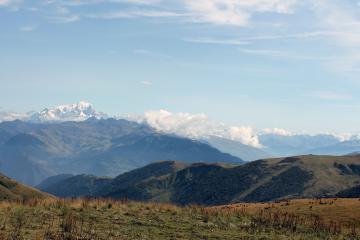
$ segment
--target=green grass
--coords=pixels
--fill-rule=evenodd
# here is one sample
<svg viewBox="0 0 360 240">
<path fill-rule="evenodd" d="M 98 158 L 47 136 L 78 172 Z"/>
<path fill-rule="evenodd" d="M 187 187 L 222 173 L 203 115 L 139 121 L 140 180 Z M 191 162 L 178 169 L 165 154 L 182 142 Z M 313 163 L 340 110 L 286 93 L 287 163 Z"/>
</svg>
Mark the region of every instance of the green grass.
<svg viewBox="0 0 360 240">
<path fill-rule="evenodd" d="M 59 200 L 51 199 L 47 200 L 33 200 L 25 202 L 0 202 L 0 239 L 104 239 L 108 240 L 113 239 L 221 239 L 277 239 L 330 239 L 360 239 L 354 229 L 341 228 L 338 232 L 332 231 L 321 219 L 316 227 L 308 218 L 303 218 L 310 221 L 299 222 L 296 214 L 285 215 L 279 211 L 272 211 L 273 215 L 266 214 L 262 211 L 255 211 L 255 207 L 231 207 L 205 208 L 197 206 L 179 207 L 167 204 L 142 203 L 123 201 L 99 200 Z M 248 212 L 246 208 L 252 209 Z"/>
</svg>

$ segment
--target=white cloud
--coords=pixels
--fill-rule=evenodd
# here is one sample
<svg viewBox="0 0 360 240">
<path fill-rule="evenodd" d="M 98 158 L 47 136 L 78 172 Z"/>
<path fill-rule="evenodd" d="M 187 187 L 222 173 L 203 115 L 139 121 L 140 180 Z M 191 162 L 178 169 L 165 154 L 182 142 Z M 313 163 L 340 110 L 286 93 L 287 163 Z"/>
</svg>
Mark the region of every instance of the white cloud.
<svg viewBox="0 0 360 240">
<path fill-rule="evenodd" d="M 141 81 L 140 83 L 143 85 L 147 86 L 151 86 L 153 83 L 149 81 Z"/>
<path fill-rule="evenodd" d="M 342 50 L 342 54 L 339 55 L 338 58 L 327 64 L 328 69 L 343 73 L 348 72 L 358 72 L 360 69 L 360 21 L 359 10 L 354 2 L 350 1 L 341 1 L 335 0 L 333 1 L 325 0 L 312 1 L 312 9 L 317 18 L 318 24 L 322 28 L 334 33 L 330 36 L 332 41 Z"/>
<path fill-rule="evenodd" d="M 53 0 L 47 0 L 44 5 L 48 6 L 44 11 L 48 12 L 46 16 L 58 23 L 69 23 L 79 21 L 79 20 L 88 18 L 93 19 L 103 19 L 108 20 L 126 18 L 165 18 L 180 17 L 184 15 L 178 12 L 163 10 L 167 8 L 158 8 L 153 7 L 160 1 L 156 0 L 75 0 L 71 1 Z M 80 10 L 88 5 L 99 5 L 103 3 L 103 6 L 95 7 L 88 11 L 82 11 Z M 111 5 L 105 5 L 105 4 L 114 3 Z"/>
<path fill-rule="evenodd" d="M 352 140 L 357 140 L 359 137 L 359 135 L 347 133 L 341 133 L 343 134 L 335 133 L 330 133 L 332 134 L 328 134 L 336 138 L 340 141 L 342 142 Z"/>
<path fill-rule="evenodd" d="M 255 131 L 252 127 L 236 126 L 231 126 L 209 119 L 206 114 L 174 113 L 164 110 L 160 110 L 156 111 L 148 111 L 142 116 L 128 116 L 126 119 L 143 123 L 146 123 L 161 132 L 174 134 L 195 139 L 205 139 L 210 136 L 215 136 L 228 139 L 239 142 L 246 145 L 259 148 L 263 147 L 259 139 L 259 135 L 275 135 L 285 137 L 310 136 L 326 135 L 334 137 L 341 141 L 360 139 L 360 134 L 340 133 L 308 133 L 304 131 L 302 132 L 293 132 L 280 128 L 267 128 L 260 131 Z"/>
<path fill-rule="evenodd" d="M 79 21 L 81 18 L 80 14 L 76 14 L 72 12 L 70 8 L 64 3 L 54 0 L 48 0 L 45 4 L 49 5 L 48 9 L 46 9 L 47 14 L 46 17 L 50 19 L 52 21 L 56 23 L 71 23 Z M 72 3 L 77 4 L 82 4 L 82 1 L 75 1 Z"/>
<path fill-rule="evenodd" d="M 246 26 L 249 22 L 253 14 L 259 12 L 272 12 L 282 14 L 287 14 L 292 13 L 298 0 L 195 0 L 181 0 L 174 2 L 177 7 L 177 11 L 172 11 L 172 3 L 160 0 L 71 0 L 49 0 L 44 1 L 45 5 L 50 5 L 60 7 L 68 7 L 74 9 L 84 5 L 107 4 L 111 3 L 113 4 L 118 3 L 123 7 L 121 4 L 134 5 L 135 8 L 116 10 L 112 7 L 112 11 L 102 12 L 95 10 L 87 15 L 87 17 L 107 19 L 146 17 L 156 18 L 181 17 L 183 20 L 195 22 L 205 22 L 215 24 Z M 17 0 L 0 0 L 0 4 L 4 5 Z M 80 13 L 74 15 L 84 17 Z"/>
<path fill-rule="evenodd" d="M 284 129 L 278 128 L 267 128 L 262 130 L 259 134 L 260 135 L 274 135 L 284 137 L 295 137 L 301 136 L 316 137 L 321 135 L 330 136 L 335 138 L 340 142 L 355 140 L 360 140 L 360 134 L 356 133 L 341 133 L 327 132 L 313 133 L 309 133 L 305 131 L 299 132 L 292 132 Z"/>
<path fill-rule="evenodd" d="M 263 130 L 261 134 L 270 134 L 282 136 L 291 136 L 295 135 L 295 134 L 287 130 L 279 128 L 275 128 L 271 129 L 269 128 L 267 128 Z"/>
<path fill-rule="evenodd" d="M 65 15 L 63 16 L 56 16 L 52 18 L 55 22 L 60 23 L 71 23 L 79 21 L 82 18 L 78 15 Z"/>
<path fill-rule="evenodd" d="M 232 140 L 238 141 L 244 144 L 255 147 L 259 148 L 263 146 L 259 142 L 258 136 L 256 135 L 251 127 L 229 127 L 224 129 L 224 134 L 220 135 L 222 137 L 228 138 Z"/>
<path fill-rule="evenodd" d="M 192 15 L 192 20 L 198 22 L 205 22 L 214 24 L 227 25 L 231 25 L 244 26 L 248 25 L 250 19 L 253 13 L 258 12 L 273 12 L 277 13 L 286 14 L 292 13 L 297 2 L 297 0 L 195 0 L 184 0 L 185 5 L 188 10 Z"/>
<path fill-rule="evenodd" d="M 72 9 L 66 13 L 71 16 L 63 16 L 65 12 L 58 12 L 60 18 L 65 19 L 64 22 L 70 22 L 77 21 L 79 17 L 84 17 L 104 19 L 133 18 L 139 17 L 156 18 L 165 18 L 176 17 L 181 18 L 181 21 L 201 22 L 205 22 L 213 24 L 231 25 L 246 26 L 254 13 L 270 12 L 282 14 L 289 14 L 293 12 L 298 0 L 196 0 L 182 0 L 176 1 L 176 10 L 174 12 L 173 3 L 166 2 L 161 0 L 71 0 L 48 0 L 43 2 L 46 5 L 65 9 L 67 7 Z M 104 12 L 94 9 L 90 12 L 86 14 L 80 12 L 71 14 L 73 11 L 77 11 L 82 5 L 108 4 L 113 3 L 110 9 L 102 8 Z M 20 0 L 0 0 L 0 5 L 8 5 L 13 2 Z M 119 4 L 122 8 L 116 10 L 115 2 Z M 128 9 L 124 8 L 124 4 L 128 5 Z"/>
<path fill-rule="evenodd" d="M 164 110 L 160 110 L 158 111 L 147 111 L 141 119 L 140 119 L 156 129 L 168 133 L 172 133 L 196 139 L 202 139 L 211 136 L 217 136 L 241 142 L 241 143 L 255 147 L 262 147 L 257 136 L 251 127 L 228 126 L 224 124 L 210 120 L 207 115 L 203 114 L 178 113 L 174 113 Z"/>
<path fill-rule="evenodd" d="M 360 34 L 355 33 L 351 33 L 344 31 L 338 30 L 340 31 L 330 30 L 324 30 L 320 31 L 301 32 L 289 34 L 285 34 L 263 35 L 255 35 L 247 37 L 227 39 L 210 38 L 208 37 L 199 38 L 185 39 L 185 41 L 203 43 L 217 43 L 233 45 L 238 45 L 249 44 L 255 41 L 281 40 L 301 39 L 317 39 L 330 38 L 328 37 L 335 38 L 340 38 L 346 36 L 351 36 L 355 37 L 360 38 Z"/>
<path fill-rule="evenodd" d="M 358 30 L 360 25 L 360 20 L 357 15 L 358 10 L 354 10 L 350 5 L 343 1 L 339 2 L 340 1 L 317 0 L 312 3 L 312 8 L 320 23 L 323 27 L 336 32 L 333 36 L 340 44 L 348 46 L 350 45 L 355 46 L 353 45 L 359 46 L 360 34 L 360 30 Z"/>
</svg>

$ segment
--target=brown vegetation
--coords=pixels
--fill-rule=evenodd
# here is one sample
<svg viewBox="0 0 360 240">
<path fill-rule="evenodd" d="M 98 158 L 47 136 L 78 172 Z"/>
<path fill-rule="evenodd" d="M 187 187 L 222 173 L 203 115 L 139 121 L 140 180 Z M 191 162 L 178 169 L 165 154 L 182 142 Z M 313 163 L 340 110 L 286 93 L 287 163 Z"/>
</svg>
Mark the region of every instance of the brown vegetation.
<svg viewBox="0 0 360 240">
<path fill-rule="evenodd" d="M 111 239 L 360 239 L 360 201 L 356 199 L 328 199 L 306 200 L 280 201 L 271 203 L 243 204 L 229 205 L 217 207 L 204 207 L 193 205 L 182 207 L 169 204 L 147 203 L 139 203 L 126 200 L 118 201 L 107 199 L 97 199 L 93 200 L 83 199 L 66 200 L 60 199 L 35 199 L 31 200 L 17 200 L 9 202 L 0 202 L 0 239 L 46 239 L 50 240 Z"/>
</svg>

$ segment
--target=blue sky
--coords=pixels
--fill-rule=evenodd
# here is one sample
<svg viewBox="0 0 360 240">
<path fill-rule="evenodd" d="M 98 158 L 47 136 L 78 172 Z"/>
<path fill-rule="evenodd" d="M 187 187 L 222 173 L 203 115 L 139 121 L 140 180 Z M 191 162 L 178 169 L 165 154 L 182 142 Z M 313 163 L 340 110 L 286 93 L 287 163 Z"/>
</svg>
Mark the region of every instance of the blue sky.
<svg viewBox="0 0 360 240">
<path fill-rule="evenodd" d="M 212 118 L 230 124 L 251 126 L 258 129 L 279 127 L 295 131 L 327 132 L 357 132 L 360 115 L 360 19 L 360 3 L 354 0 L 321 0 L 317 1 L 299 0 L 84 0 L 54 0 L 40 1 L 0 0 L 0 84 L 1 88 L 0 101 L 1 109 L 21 112 L 85 100 L 92 102 L 101 111 L 116 115 L 139 114 L 149 110 L 165 109 L 174 112 L 205 113 Z"/>
</svg>

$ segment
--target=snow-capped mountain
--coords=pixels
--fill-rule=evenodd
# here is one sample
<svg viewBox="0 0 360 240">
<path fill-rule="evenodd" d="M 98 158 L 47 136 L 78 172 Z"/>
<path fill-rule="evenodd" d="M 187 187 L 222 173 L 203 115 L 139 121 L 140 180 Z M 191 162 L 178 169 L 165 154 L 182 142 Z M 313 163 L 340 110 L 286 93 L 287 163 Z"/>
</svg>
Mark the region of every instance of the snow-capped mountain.
<svg viewBox="0 0 360 240">
<path fill-rule="evenodd" d="M 83 121 L 90 118 L 95 118 L 99 119 L 104 118 L 108 118 L 108 116 L 104 113 L 96 111 L 90 103 L 83 101 L 76 104 L 58 106 L 54 108 L 49 108 L 51 109 L 46 108 L 40 112 L 35 113 L 30 116 L 29 120 L 36 122 L 48 122 L 69 121 Z"/>
<path fill-rule="evenodd" d="M 52 122 L 75 121 L 82 121 L 86 120 L 90 118 L 98 118 L 96 119 L 109 118 L 106 114 L 95 110 L 91 104 L 84 101 L 82 101 L 76 104 L 63 105 L 52 108 L 46 108 L 39 112 L 31 112 L 24 114 L 17 113 L 4 111 L 0 112 L 0 122 L 18 120 L 28 121 L 35 122 Z"/>
</svg>

